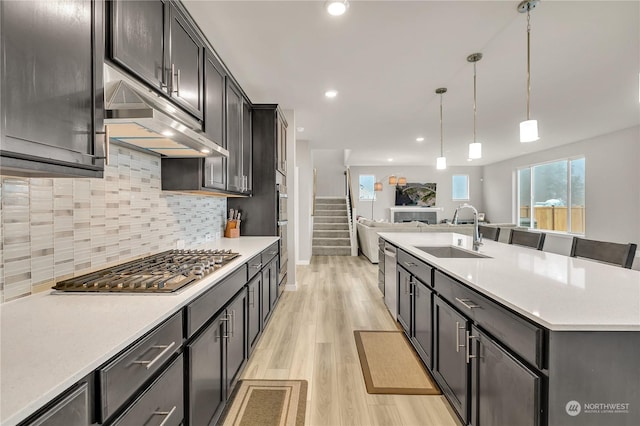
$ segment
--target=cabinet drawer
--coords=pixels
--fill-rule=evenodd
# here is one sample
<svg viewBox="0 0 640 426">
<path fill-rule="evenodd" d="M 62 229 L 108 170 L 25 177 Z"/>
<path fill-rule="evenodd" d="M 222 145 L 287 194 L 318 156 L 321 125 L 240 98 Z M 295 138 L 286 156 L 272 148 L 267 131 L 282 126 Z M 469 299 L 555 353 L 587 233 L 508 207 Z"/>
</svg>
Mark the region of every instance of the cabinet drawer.
<svg viewBox="0 0 640 426">
<path fill-rule="evenodd" d="M 258 254 L 252 258 L 247 262 L 247 269 L 248 267 L 247 276 L 247 281 L 250 280 L 262 269 L 263 265 L 262 254 Z"/>
<path fill-rule="evenodd" d="M 269 263 L 278 253 L 278 241 L 270 246 L 261 253 L 261 261 L 262 265 L 265 265 Z"/>
<path fill-rule="evenodd" d="M 490 333 L 499 341 L 539 368 L 543 368 L 543 339 L 544 333 L 543 329 L 518 316 L 510 311 L 442 273 L 436 270 L 434 276 L 435 289 L 439 294 L 468 317 L 472 319 L 477 325 Z"/>
<path fill-rule="evenodd" d="M 432 286 L 432 267 L 426 263 L 411 255 L 407 253 L 402 250 L 397 250 L 397 262 L 404 268 L 414 276 L 424 283 L 428 285 Z"/>
<path fill-rule="evenodd" d="M 247 282 L 246 275 L 247 274 L 245 265 L 243 265 L 204 294 L 191 303 L 185 308 L 186 322 L 187 338 L 191 337 L 223 307 L 229 302 L 232 298 Z"/>
<path fill-rule="evenodd" d="M 183 358 L 181 354 L 154 383 L 112 424 L 120 426 L 134 426 L 155 424 L 166 426 L 176 426 L 181 425 L 184 417 L 183 376 Z"/>
<path fill-rule="evenodd" d="M 101 416 L 102 421 L 107 419 L 129 398 L 136 392 L 144 382 L 154 375 L 171 356 L 182 344 L 182 313 L 177 313 L 133 346 L 112 360 L 105 366 L 99 369 Z"/>
</svg>

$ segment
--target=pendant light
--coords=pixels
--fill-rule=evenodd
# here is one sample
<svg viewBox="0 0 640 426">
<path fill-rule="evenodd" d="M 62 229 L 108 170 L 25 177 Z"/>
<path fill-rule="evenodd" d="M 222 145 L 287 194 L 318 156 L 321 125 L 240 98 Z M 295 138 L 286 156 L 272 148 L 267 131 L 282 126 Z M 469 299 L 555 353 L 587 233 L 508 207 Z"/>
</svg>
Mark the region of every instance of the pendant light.
<svg viewBox="0 0 640 426">
<path fill-rule="evenodd" d="M 435 93 L 440 95 L 440 130 L 441 148 L 440 157 L 437 158 L 436 163 L 436 169 L 441 170 L 446 169 L 446 158 L 443 153 L 443 99 L 442 95 L 447 92 L 447 88 L 437 88 Z"/>
<path fill-rule="evenodd" d="M 473 63 L 473 68 L 474 72 L 473 76 L 474 96 L 473 94 L 474 100 L 473 112 L 474 117 L 473 128 L 473 142 L 469 144 L 469 150 L 468 159 L 480 159 L 482 156 L 482 144 L 476 141 L 476 133 L 477 111 L 477 95 L 476 72 L 476 63 L 483 57 L 482 53 L 475 53 L 467 56 L 467 61 Z"/>
<path fill-rule="evenodd" d="M 539 4 L 539 0 L 523 0 L 518 6 L 518 12 L 527 14 L 527 120 L 520 123 L 520 142 L 524 143 L 537 141 L 539 139 L 538 132 L 538 125 L 537 120 L 530 119 L 530 94 L 531 90 L 530 53 L 530 35 L 531 31 L 530 18 L 530 11 L 534 9 Z"/>
</svg>

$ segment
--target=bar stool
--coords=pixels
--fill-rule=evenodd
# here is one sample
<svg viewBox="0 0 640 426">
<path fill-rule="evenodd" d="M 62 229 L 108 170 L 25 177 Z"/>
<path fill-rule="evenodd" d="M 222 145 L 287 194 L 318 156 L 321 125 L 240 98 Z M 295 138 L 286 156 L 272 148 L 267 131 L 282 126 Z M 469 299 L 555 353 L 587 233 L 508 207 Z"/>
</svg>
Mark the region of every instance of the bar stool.
<svg viewBox="0 0 640 426">
<path fill-rule="evenodd" d="M 511 229 L 508 244 L 512 244 L 527 247 L 534 248 L 538 250 L 542 250 L 546 234 L 545 233 L 520 230 L 515 229 Z"/>
<path fill-rule="evenodd" d="M 484 238 L 489 239 L 493 241 L 498 241 L 500 233 L 500 229 L 499 227 L 487 226 L 479 225 L 478 228 L 479 228 L 479 232 L 482 236 Z"/>
<path fill-rule="evenodd" d="M 632 267 L 637 245 L 632 243 L 624 244 L 592 240 L 576 237 L 574 237 L 570 254 L 571 257 L 577 257 L 584 258 L 623 267 L 629 269 Z"/>
</svg>

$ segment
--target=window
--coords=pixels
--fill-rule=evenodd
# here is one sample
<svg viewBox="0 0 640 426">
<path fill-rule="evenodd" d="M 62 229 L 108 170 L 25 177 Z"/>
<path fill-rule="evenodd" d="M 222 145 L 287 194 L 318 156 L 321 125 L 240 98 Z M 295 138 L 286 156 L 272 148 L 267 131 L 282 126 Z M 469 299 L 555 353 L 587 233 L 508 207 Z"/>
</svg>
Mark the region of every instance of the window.
<svg viewBox="0 0 640 426">
<path fill-rule="evenodd" d="M 546 230 L 584 234 L 585 230 L 585 158 L 576 158 L 556 161 L 522 168 L 517 171 L 518 189 L 518 224 L 525 227 Z"/>
<path fill-rule="evenodd" d="M 469 200 L 469 179 L 468 175 L 452 175 L 452 200 Z"/>
<path fill-rule="evenodd" d="M 359 201 L 370 201 L 375 200 L 375 193 L 374 188 L 375 180 L 375 176 L 371 175 L 359 175 Z"/>
</svg>

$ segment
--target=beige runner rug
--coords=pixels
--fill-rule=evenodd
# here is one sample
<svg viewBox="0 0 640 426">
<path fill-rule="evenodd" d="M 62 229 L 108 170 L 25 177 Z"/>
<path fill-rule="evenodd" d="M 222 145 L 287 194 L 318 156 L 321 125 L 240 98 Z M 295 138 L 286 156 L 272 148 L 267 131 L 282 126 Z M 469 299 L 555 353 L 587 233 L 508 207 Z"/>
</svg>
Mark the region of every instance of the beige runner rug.
<svg viewBox="0 0 640 426">
<path fill-rule="evenodd" d="M 241 380 L 235 385 L 232 395 L 218 424 L 225 426 L 304 426 L 305 418 L 307 391 L 307 381 L 303 380 Z"/>
<path fill-rule="evenodd" d="M 398 331 L 353 331 L 368 394 L 399 394 L 422 395 L 433 395 L 442 394 L 430 376 L 422 363 L 402 332 Z"/>
</svg>

